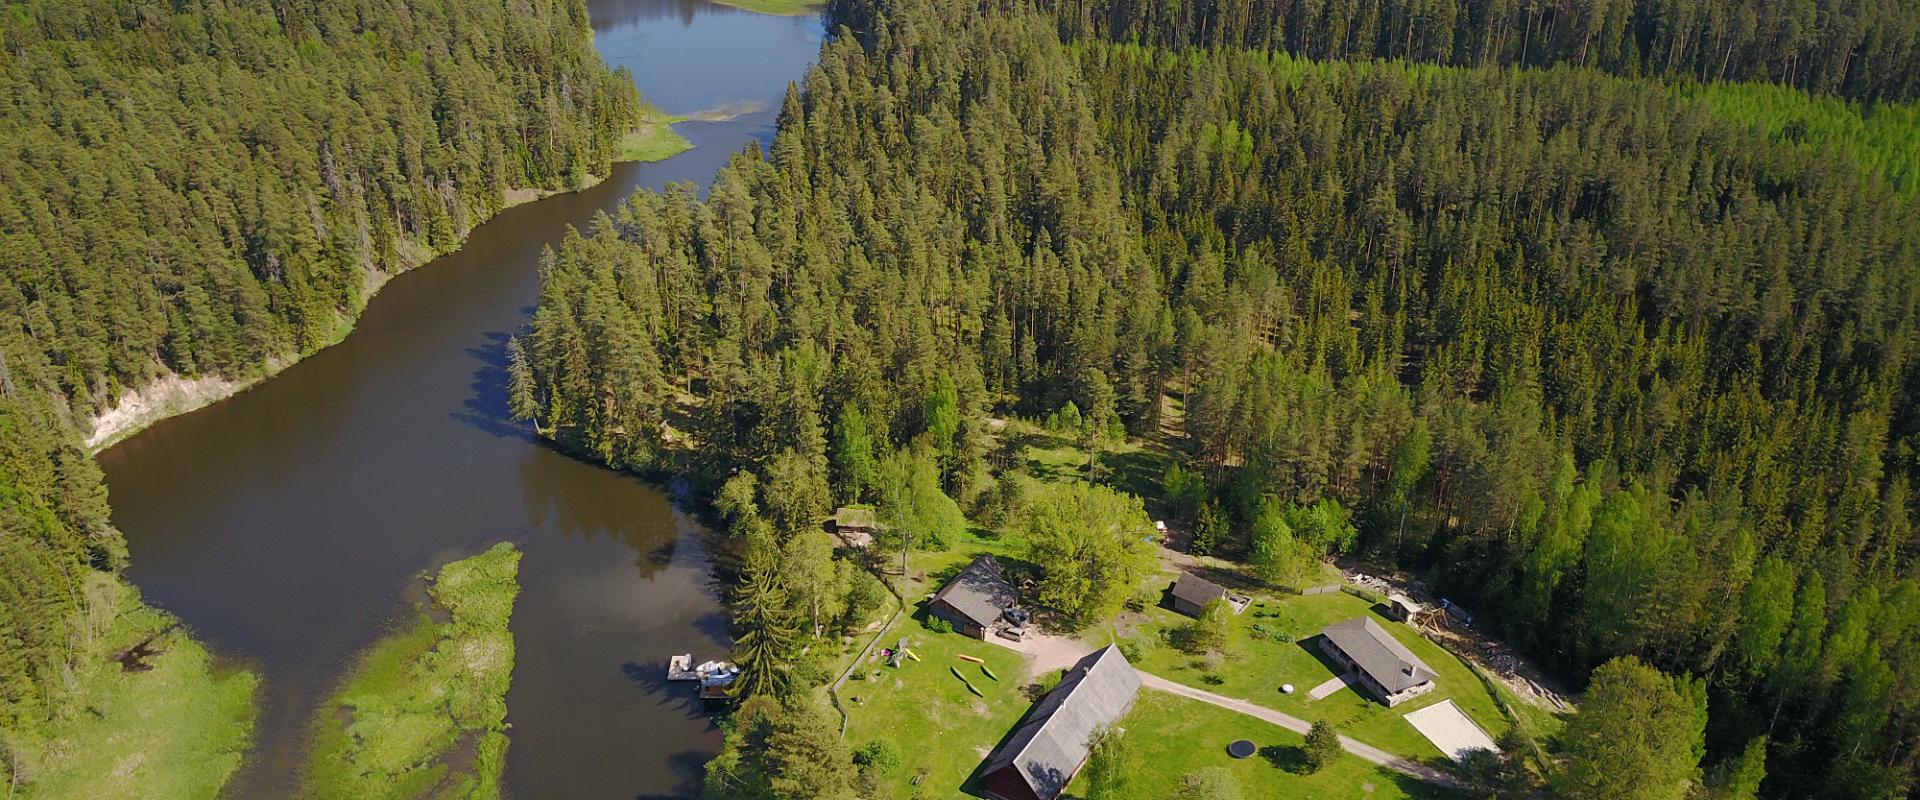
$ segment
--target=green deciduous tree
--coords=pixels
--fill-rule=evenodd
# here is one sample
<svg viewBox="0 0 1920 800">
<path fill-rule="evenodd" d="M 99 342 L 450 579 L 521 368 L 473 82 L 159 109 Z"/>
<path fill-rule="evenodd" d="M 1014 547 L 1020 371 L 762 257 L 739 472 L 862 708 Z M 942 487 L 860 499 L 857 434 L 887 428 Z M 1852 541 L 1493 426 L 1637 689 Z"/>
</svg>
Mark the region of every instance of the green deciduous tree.
<svg viewBox="0 0 1920 800">
<path fill-rule="evenodd" d="M 1237 640 L 1238 632 L 1232 607 L 1223 599 L 1215 599 L 1204 607 L 1201 615 L 1188 624 L 1183 633 L 1182 644 L 1185 649 L 1197 653 L 1231 653 Z"/>
<path fill-rule="evenodd" d="M 1585 700 L 1562 732 L 1565 759 L 1553 776 L 1551 785 L 1557 795 L 1572 800 L 1681 800 L 1699 780 L 1706 712 L 1704 687 L 1697 681 L 1670 677 L 1630 656 L 1610 660 L 1595 670 Z"/>
<path fill-rule="evenodd" d="M 1116 730 L 1108 729 L 1095 733 L 1090 757 L 1085 769 L 1087 780 L 1087 800 L 1123 800 L 1138 796 L 1135 787 L 1140 765 L 1126 734 Z"/>
<path fill-rule="evenodd" d="M 1240 800 L 1243 796 L 1238 779 L 1228 769 L 1221 767 L 1209 767 L 1182 776 L 1173 800 Z"/>
<path fill-rule="evenodd" d="M 1148 540 L 1154 530 L 1139 499 L 1104 486 L 1077 483 L 1047 485 L 1027 500 L 1022 526 L 1031 559 L 1040 567 L 1039 602 L 1059 610 L 1078 623 L 1088 624 L 1116 613 L 1141 580 L 1154 568 L 1153 546 Z"/>
<path fill-rule="evenodd" d="M 878 467 L 873 439 L 868 431 L 866 417 L 853 403 L 849 402 L 841 407 L 834 429 L 833 465 L 836 494 L 844 504 L 863 501 L 878 479 Z"/>
</svg>

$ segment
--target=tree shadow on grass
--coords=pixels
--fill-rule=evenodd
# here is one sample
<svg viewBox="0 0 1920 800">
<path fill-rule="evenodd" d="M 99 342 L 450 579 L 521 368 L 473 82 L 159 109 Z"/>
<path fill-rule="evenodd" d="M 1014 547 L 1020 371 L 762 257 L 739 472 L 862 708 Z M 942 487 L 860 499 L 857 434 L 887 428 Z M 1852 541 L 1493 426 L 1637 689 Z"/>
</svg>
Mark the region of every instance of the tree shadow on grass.
<svg viewBox="0 0 1920 800">
<path fill-rule="evenodd" d="M 1283 745 L 1267 745 L 1259 748 L 1258 754 L 1275 767 L 1290 773 L 1303 775 L 1309 774 L 1312 770 L 1304 748 L 1299 746 Z"/>
<path fill-rule="evenodd" d="M 1102 474 L 1100 482 L 1113 488 L 1147 499 L 1150 509 L 1163 516 L 1167 513 L 1158 498 L 1164 493 L 1161 489 L 1161 483 L 1166 470 L 1166 460 L 1163 454 L 1143 449 L 1120 452 L 1103 452 L 1099 459 Z"/>
</svg>

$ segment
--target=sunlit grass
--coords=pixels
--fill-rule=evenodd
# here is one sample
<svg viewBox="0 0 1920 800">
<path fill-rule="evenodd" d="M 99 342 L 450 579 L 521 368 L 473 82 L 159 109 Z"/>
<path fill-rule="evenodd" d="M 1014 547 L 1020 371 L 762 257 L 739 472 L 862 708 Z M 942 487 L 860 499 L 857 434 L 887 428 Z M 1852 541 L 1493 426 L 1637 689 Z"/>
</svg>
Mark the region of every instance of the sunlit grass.
<svg viewBox="0 0 1920 800">
<path fill-rule="evenodd" d="M 636 128 L 622 136 L 614 160 L 624 162 L 632 161 L 645 162 L 661 161 L 692 148 L 691 143 L 672 128 L 673 123 L 684 121 L 685 117 L 665 114 L 657 109 L 648 108 L 642 115 L 642 119 Z"/>
<path fill-rule="evenodd" d="M 1188 618 L 1163 608 L 1147 608 L 1147 622 L 1139 626 L 1132 637 L 1141 649 L 1138 667 L 1178 682 L 1249 701 L 1309 721 L 1325 721 L 1358 740 L 1419 761 L 1438 761 L 1444 755 L 1403 718 L 1404 714 L 1451 698 L 1489 734 L 1497 738 L 1509 725 L 1484 684 L 1465 663 L 1406 625 L 1376 616 L 1384 627 L 1438 673 L 1435 690 L 1391 709 L 1352 688 L 1344 688 L 1320 700 L 1309 700 L 1307 691 L 1336 675 L 1319 656 L 1313 639 L 1327 624 L 1376 613 L 1369 602 L 1342 592 L 1320 595 L 1262 599 L 1234 620 L 1239 629 L 1238 644 L 1226 659 L 1218 661 L 1182 652 L 1168 643 L 1168 635 L 1188 624 Z M 1256 638 L 1251 628 L 1258 623 L 1281 637 Z M 1282 693 L 1282 684 L 1293 684 L 1293 694 Z"/>
<path fill-rule="evenodd" d="M 758 13 L 771 15 L 792 16 L 816 12 L 822 8 L 823 3 L 818 0 L 713 0 L 720 4 Z"/>
<path fill-rule="evenodd" d="M 160 652 L 148 661 L 150 670 L 128 673 L 109 657 L 172 625 L 173 619 L 141 604 L 131 588 L 110 577 L 95 575 L 87 588 L 101 610 L 112 614 L 113 624 L 77 662 L 72 692 L 62 716 L 51 724 L 44 742 L 5 737 L 25 767 L 15 798 L 214 798 L 238 767 L 251 740 L 257 679 L 249 672 L 218 669 L 205 649 L 178 628 L 152 642 Z"/>
<path fill-rule="evenodd" d="M 519 551 L 504 543 L 480 555 L 444 566 L 430 589 L 435 604 L 448 613 L 449 620 L 437 623 L 423 611 L 414 621 L 366 651 L 342 689 L 322 706 L 315 721 L 306 796 L 316 798 L 411 798 L 424 797 L 497 798 L 506 745 L 505 700 L 515 656 L 508 624 L 516 594 Z"/>
<path fill-rule="evenodd" d="M 1020 690 L 1028 681 L 1023 656 L 1013 651 L 956 633 L 934 633 L 916 620 L 906 619 L 882 643 L 889 648 L 901 637 L 906 637 L 920 661 L 906 660 L 900 668 L 887 667 L 877 654 L 856 669 L 861 680 L 850 680 L 841 691 L 849 712 L 848 745 L 858 748 L 878 739 L 889 739 L 903 755 L 899 769 L 882 783 L 882 797 L 963 797 L 961 786 L 1031 706 Z M 998 679 L 988 677 L 977 664 L 956 657 L 962 654 L 984 659 Z M 984 696 L 974 696 L 951 670 L 956 667 Z M 915 786 L 912 780 L 924 769 L 927 773 Z"/>
<path fill-rule="evenodd" d="M 1371 800 L 1454 797 L 1452 793 L 1413 777 L 1389 770 L 1344 753 L 1316 773 L 1304 771 L 1304 736 L 1257 719 L 1180 696 L 1142 689 L 1129 716 L 1120 723 L 1132 754 L 1132 794 L 1145 798 L 1172 797 L 1186 775 L 1205 769 L 1222 768 L 1234 775 L 1242 797 L 1312 800 L 1320 798 L 1367 798 Z M 1258 755 L 1236 760 L 1226 753 L 1227 743 L 1245 738 L 1261 749 Z M 1069 794 L 1083 794 L 1088 788 L 1084 770 L 1069 788 Z"/>
</svg>

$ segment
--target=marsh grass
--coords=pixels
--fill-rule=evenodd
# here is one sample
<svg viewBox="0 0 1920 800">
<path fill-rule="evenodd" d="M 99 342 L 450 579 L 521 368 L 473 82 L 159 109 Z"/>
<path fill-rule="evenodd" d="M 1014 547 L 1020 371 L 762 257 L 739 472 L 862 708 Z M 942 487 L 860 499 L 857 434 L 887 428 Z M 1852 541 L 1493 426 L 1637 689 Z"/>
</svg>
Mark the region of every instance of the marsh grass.
<svg viewBox="0 0 1920 800">
<path fill-rule="evenodd" d="M 0 732 L 23 766 L 16 798 L 214 798 L 239 766 L 251 740 L 258 680 L 251 672 L 223 668 L 182 628 L 172 628 L 173 618 L 142 604 L 133 588 L 105 575 L 94 575 L 86 588 L 98 616 L 111 618 L 85 658 L 77 659 L 71 691 L 43 738 L 28 739 L 23 732 Z M 151 669 L 126 672 L 111 656 L 165 630 L 151 643 L 158 653 L 143 662 Z"/>
<path fill-rule="evenodd" d="M 445 565 L 428 588 L 434 605 L 446 615 L 438 622 L 422 608 L 413 620 L 366 651 L 340 690 L 321 707 L 315 719 L 305 795 L 311 798 L 498 798 L 506 745 L 505 700 L 515 656 L 508 624 L 518 591 L 517 574 L 520 552 L 504 542 L 479 555 Z"/>
</svg>

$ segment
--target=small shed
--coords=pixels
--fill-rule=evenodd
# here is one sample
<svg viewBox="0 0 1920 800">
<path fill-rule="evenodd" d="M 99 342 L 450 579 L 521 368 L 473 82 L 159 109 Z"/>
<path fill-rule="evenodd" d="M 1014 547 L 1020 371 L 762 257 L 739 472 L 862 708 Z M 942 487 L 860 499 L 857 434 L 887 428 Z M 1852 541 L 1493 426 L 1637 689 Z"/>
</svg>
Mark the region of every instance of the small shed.
<svg viewBox="0 0 1920 800">
<path fill-rule="evenodd" d="M 983 555 L 976 558 L 936 593 L 928 606 L 928 615 L 951 622 L 955 630 L 975 638 L 985 639 L 990 629 L 1000 620 L 1006 609 L 1018 603 L 1018 593 L 1004 578 L 1001 567 L 991 555 Z"/>
<path fill-rule="evenodd" d="M 1240 613 L 1249 602 L 1247 597 L 1230 593 L 1223 587 L 1197 575 L 1189 573 L 1181 576 L 1168 588 L 1169 602 L 1174 611 L 1198 618 L 1203 612 L 1206 606 L 1215 600 L 1225 599 L 1236 614 Z"/>
<path fill-rule="evenodd" d="M 1395 593 L 1388 596 L 1388 605 L 1392 616 L 1402 622 L 1413 623 L 1424 610 L 1424 606 L 1403 594 Z"/>
<path fill-rule="evenodd" d="M 860 507 L 840 507 L 829 521 L 830 531 L 846 547 L 863 549 L 871 546 L 875 533 L 881 529 L 875 509 Z"/>
</svg>

